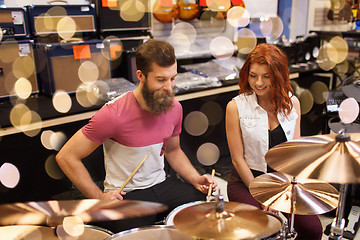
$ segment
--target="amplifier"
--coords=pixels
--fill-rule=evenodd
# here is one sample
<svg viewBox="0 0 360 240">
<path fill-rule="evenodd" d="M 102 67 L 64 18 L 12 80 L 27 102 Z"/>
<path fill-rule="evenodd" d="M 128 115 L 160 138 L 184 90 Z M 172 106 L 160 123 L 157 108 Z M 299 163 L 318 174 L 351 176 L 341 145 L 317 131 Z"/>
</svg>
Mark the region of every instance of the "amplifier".
<svg viewBox="0 0 360 240">
<path fill-rule="evenodd" d="M 30 36 L 28 17 L 28 13 L 26 8 L 0 8 L 0 26 L 2 33 L 2 39 L 0 37 L 0 40 L 2 40 L 10 38 L 17 39 L 22 39 L 29 38 Z"/>
<path fill-rule="evenodd" d="M 95 6 L 92 4 L 88 5 L 56 5 L 34 5 L 28 6 L 29 10 L 29 14 L 30 22 L 32 29 L 31 30 L 34 36 L 45 36 L 51 34 L 59 34 L 63 33 L 67 34 L 72 32 L 77 33 L 96 33 L 96 27 Z"/>
<path fill-rule="evenodd" d="M 34 44 L 33 40 L 5 40 L 0 43 L 0 98 L 17 95 L 15 93 L 15 86 L 16 84 L 21 87 L 21 85 L 25 86 L 25 89 L 21 90 L 24 94 L 24 90 L 30 94 L 37 93 L 39 92 L 34 57 Z"/>
<path fill-rule="evenodd" d="M 80 85 L 97 81 L 111 78 L 112 63 L 112 59 L 116 59 L 120 56 L 122 49 L 121 43 L 114 41 L 110 43 L 99 40 L 93 40 L 89 41 L 72 43 L 51 43 L 53 44 L 39 43 L 35 44 L 39 81 L 41 84 L 41 91 L 47 95 L 51 95 L 57 90 L 63 90 L 69 93 L 75 93 Z"/>
<path fill-rule="evenodd" d="M 96 3 L 96 8 L 98 28 L 101 33 L 108 32 L 120 31 L 151 30 L 151 17 L 150 4 L 150 0 L 128 1 L 120 0 L 116 1 L 104 0 L 91 0 Z"/>
</svg>

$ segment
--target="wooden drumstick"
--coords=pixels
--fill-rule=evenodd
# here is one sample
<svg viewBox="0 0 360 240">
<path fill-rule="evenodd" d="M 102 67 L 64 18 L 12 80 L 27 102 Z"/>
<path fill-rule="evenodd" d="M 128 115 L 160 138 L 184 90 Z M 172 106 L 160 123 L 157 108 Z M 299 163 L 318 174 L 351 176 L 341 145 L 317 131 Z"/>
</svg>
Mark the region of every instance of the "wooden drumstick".
<svg viewBox="0 0 360 240">
<path fill-rule="evenodd" d="M 212 192 L 212 187 L 213 183 L 210 183 L 208 191 L 208 194 L 206 200 L 207 198 L 207 202 L 210 202 L 210 196 Z M 211 177 L 211 181 L 213 182 L 215 171 L 215 169 L 212 169 Z"/>
<path fill-rule="evenodd" d="M 150 153 L 149 151 L 148 153 L 137 166 L 129 176 L 121 187 L 118 191 L 120 194 L 121 192 L 127 184 L 138 170 L 142 165 L 149 155 Z"/>
</svg>

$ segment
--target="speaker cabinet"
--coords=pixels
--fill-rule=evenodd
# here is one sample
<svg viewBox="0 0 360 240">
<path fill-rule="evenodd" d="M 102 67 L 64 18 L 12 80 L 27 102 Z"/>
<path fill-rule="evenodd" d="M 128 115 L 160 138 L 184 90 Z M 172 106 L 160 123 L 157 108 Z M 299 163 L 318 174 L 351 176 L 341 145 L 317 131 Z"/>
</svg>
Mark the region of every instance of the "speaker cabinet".
<svg viewBox="0 0 360 240">
<path fill-rule="evenodd" d="M 96 9 L 98 26 L 100 33 L 109 32 L 120 31 L 149 30 L 151 29 L 151 19 L 150 2 L 149 0 L 131 1 L 119 1 L 97 0 L 93 0 L 96 4 Z M 137 4 L 136 6 L 131 6 L 132 3 Z M 129 6 L 125 5 L 128 4 Z"/>
<path fill-rule="evenodd" d="M 17 41 L 11 40 L 7 40 L 0 43 L 0 98 L 12 96 L 20 93 L 24 94 L 24 92 L 32 94 L 39 92 L 34 57 L 34 50 L 33 48 L 34 44 L 32 40 L 23 40 Z"/>
<path fill-rule="evenodd" d="M 41 89 L 44 94 L 51 95 L 57 90 L 63 90 L 69 93 L 74 93 L 82 83 L 83 84 L 90 83 L 95 81 L 108 79 L 112 77 L 111 70 L 112 69 L 111 58 L 115 56 L 120 48 L 116 48 L 116 43 L 109 46 L 100 40 L 91 40 L 93 41 L 88 41 L 73 43 L 55 43 L 51 44 L 39 43 L 36 44 L 36 57 L 38 60 L 39 81 L 41 82 Z"/>
<path fill-rule="evenodd" d="M 29 10 L 29 16 L 32 28 L 33 36 L 43 36 L 51 34 L 60 34 L 62 33 L 67 34 L 68 32 L 81 33 L 96 33 L 96 28 L 95 5 L 57 5 L 59 6 L 51 5 L 32 5 L 28 6 Z"/>
<path fill-rule="evenodd" d="M 23 8 L 0 8 L 0 26 L 2 33 L 2 38 L 0 38 L 0 40 L 3 40 L 11 38 L 18 39 L 22 39 L 29 38 L 30 36 L 29 26 L 28 13 L 27 9 L 25 7 Z"/>
</svg>

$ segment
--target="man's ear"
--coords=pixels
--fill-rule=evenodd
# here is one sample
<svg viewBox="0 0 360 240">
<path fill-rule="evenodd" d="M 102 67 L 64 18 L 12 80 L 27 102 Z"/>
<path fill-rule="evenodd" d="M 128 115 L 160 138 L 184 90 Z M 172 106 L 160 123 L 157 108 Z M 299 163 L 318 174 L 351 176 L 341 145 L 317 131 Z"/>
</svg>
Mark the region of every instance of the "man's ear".
<svg viewBox="0 0 360 240">
<path fill-rule="evenodd" d="M 142 72 L 141 70 L 137 70 L 136 73 L 137 77 L 142 84 L 144 82 L 146 77 L 145 76 Z"/>
</svg>

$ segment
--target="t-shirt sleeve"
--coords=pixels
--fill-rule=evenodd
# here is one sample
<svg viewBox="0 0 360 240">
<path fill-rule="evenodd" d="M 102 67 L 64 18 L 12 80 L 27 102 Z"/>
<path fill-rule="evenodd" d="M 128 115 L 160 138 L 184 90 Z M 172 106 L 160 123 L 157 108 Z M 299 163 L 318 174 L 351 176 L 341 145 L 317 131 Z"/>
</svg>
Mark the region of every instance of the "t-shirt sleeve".
<svg viewBox="0 0 360 240">
<path fill-rule="evenodd" d="M 177 113 L 176 115 L 178 116 L 177 121 L 175 124 L 175 126 L 172 136 L 177 136 L 181 133 L 182 127 L 183 111 L 182 107 L 180 103 L 176 101 L 175 106 L 175 110 L 176 108 Z"/>
<path fill-rule="evenodd" d="M 88 124 L 87 124 L 81 129 L 83 134 L 90 140 L 99 144 L 102 144 L 105 140 L 113 137 L 113 135 L 116 131 L 116 123 L 115 125 L 116 114 L 114 110 L 111 106 L 112 105 L 105 105 L 89 120 Z"/>
</svg>

